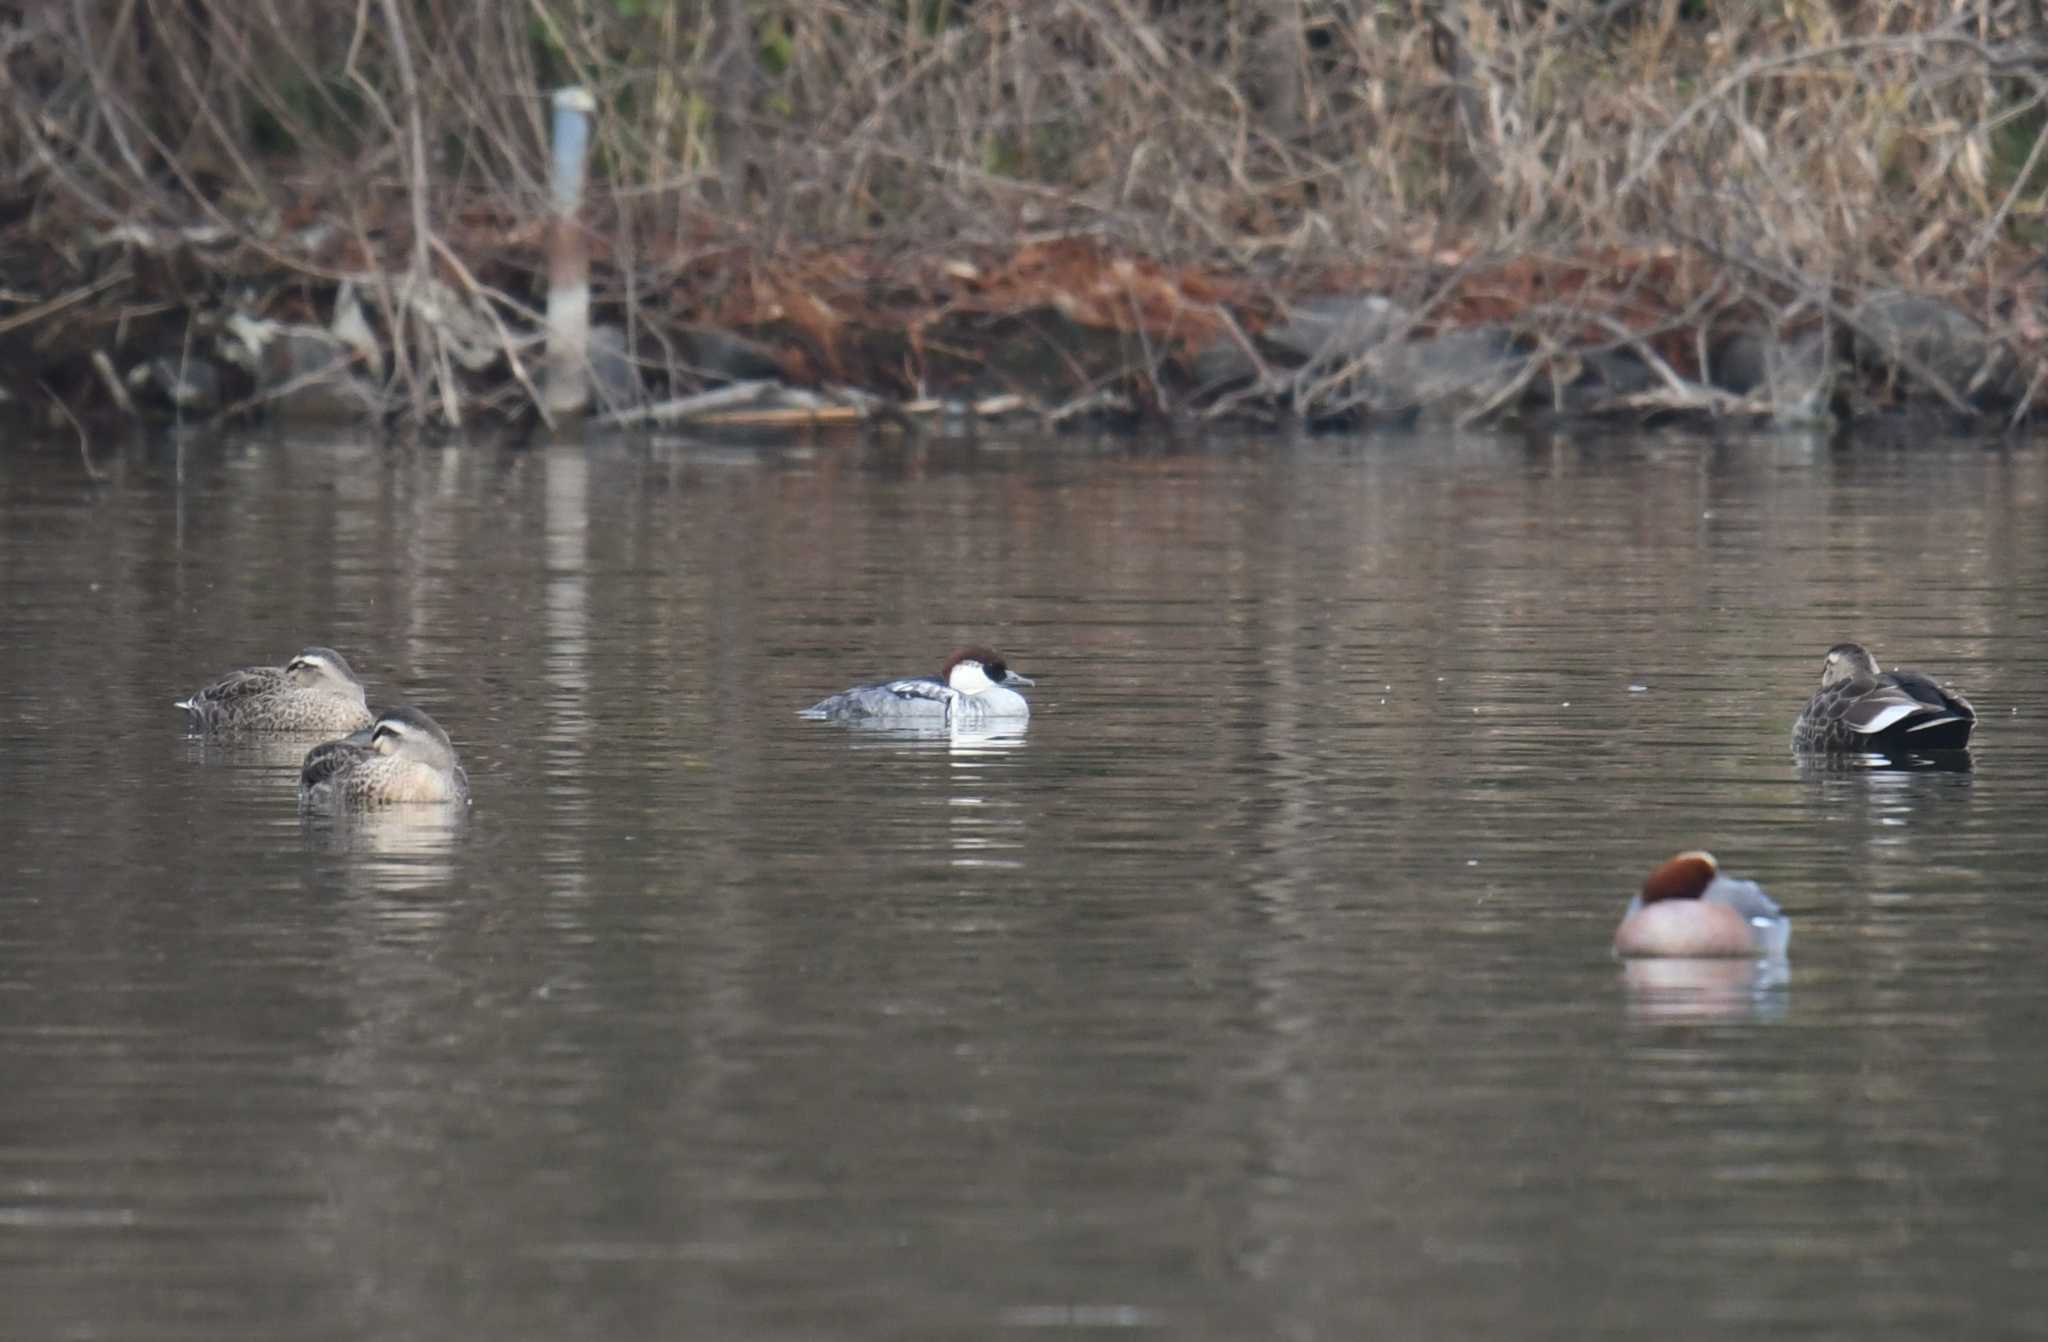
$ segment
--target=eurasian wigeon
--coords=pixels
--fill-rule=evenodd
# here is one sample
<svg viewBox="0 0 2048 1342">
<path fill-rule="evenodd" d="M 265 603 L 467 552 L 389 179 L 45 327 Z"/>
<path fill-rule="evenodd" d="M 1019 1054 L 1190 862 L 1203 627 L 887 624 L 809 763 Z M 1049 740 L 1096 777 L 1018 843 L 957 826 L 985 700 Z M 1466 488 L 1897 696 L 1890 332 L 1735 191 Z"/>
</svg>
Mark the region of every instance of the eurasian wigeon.
<svg viewBox="0 0 2048 1342">
<path fill-rule="evenodd" d="M 1772 959 L 1784 956 L 1789 941 L 1790 921 L 1756 882 L 1722 876 L 1711 853 L 1689 850 L 1664 861 L 1649 874 L 1640 893 L 1632 899 L 1614 936 L 1614 951 L 1621 957 L 1745 958 Z"/>
</svg>

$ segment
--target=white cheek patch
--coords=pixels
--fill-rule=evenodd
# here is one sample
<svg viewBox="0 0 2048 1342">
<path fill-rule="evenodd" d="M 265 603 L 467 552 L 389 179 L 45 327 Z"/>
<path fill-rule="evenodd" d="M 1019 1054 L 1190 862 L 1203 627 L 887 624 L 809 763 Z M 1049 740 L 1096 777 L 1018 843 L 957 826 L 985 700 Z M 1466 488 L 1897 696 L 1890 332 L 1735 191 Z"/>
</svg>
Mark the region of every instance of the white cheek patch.
<svg viewBox="0 0 2048 1342">
<path fill-rule="evenodd" d="M 965 694 L 977 694 L 991 687 L 993 683 L 987 675 L 983 667 L 977 663 L 962 662 L 955 667 L 951 674 L 950 681 L 951 687 Z"/>
<path fill-rule="evenodd" d="M 1878 733 L 1921 710 L 1918 706 L 1908 704 L 1888 707 L 1867 722 L 1849 724 L 1854 730 L 1868 734 Z"/>
</svg>

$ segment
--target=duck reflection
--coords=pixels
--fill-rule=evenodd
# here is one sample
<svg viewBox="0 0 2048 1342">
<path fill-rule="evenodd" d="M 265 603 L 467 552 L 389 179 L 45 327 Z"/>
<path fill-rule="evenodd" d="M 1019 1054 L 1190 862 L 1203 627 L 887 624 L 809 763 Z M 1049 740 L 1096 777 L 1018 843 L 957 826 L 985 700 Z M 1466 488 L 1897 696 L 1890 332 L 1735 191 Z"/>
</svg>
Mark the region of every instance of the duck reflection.
<svg viewBox="0 0 2048 1342">
<path fill-rule="evenodd" d="M 1021 725 L 1004 730 L 968 729 L 954 731 L 947 743 L 957 793 L 950 799 L 949 828 L 952 866 L 1019 869 L 1024 865 L 1017 856 L 1025 847 L 1029 808 L 1019 799 L 1017 788 L 1003 784 L 998 775 L 1025 743 Z"/>
<path fill-rule="evenodd" d="M 342 808 L 301 810 L 301 833 L 308 849 L 349 857 L 351 875 L 369 888 L 391 892 L 416 890 L 445 884 L 453 876 L 455 851 L 467 831 L 470 809 L 457 806 L 411 806 L 366 810 Z"/>
<path fill-rule="evenodd" d="M 1029 810 L 1001 776 L 1015 755 L 1027 745 L 1023 721 L 963 726 L 943 723 L 879 723 L 869 720 L 846 723 L 848 744 L 855 750 L 886 750 L 906 755 L 943 753 L 947 758 L 944 803 L 946 810 L 945 840 L 949 865 L 957 868 L 986 867 L 1013 869 L 1023 866 L 1015 855 L 1025 847 Z"/>
<path fill-rule="evenodd" d="M 844 723 L 851 747 L 857 750 L 900 749 L 915 751 L 941 749 L 960 757 L 1003 756 L 1021 749 L 1026 743 L 1026 728 L 1020 723 L 997 725 L 959 726 L 945 723 L 903 723 L 871 720 Z"/>
<path fill-rule="evenodd" d="M 1652 958 L 1625 961 L 1622 969 L 1630 1019 L 1656 1023 L 1703 1023 L 1778 1020 L 1788 1009 L 1790 970 L 1786 960 Z"/>
<path fill-rule="evenodd" d="M 1834 776 L 1892 772 L 1927 772 L 1967 774 L 1973 772 L 1974 764 L 1971 752 L 1966 749 L 1930 752 L 1823 754 L 1795 752 L 1800 778 L 1809 781 Z"/>
<path fill-rule="evenodd" d="M 179 740 L 186 762 L 206 767 L 264 772 L 261 787 L 267 793 L 276 793 L 278 780 L 267 775 L 272 771 L 285 771 L 295 780 L 312 738 L 286 734 L 230 736 L 208 735 L 186 735 Z"/>
</svg>

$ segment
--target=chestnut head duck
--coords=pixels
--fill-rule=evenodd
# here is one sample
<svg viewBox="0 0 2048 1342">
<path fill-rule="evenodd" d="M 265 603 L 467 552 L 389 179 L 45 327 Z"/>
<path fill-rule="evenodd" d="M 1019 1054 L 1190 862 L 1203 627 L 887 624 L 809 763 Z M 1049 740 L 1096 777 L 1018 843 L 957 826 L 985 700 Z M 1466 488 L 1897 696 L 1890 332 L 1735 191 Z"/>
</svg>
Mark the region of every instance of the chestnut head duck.
<svg viewBox="0 0 2048 1342">
<path fill-rule="evenodd" d="M 1722 876 L 1712 854 L 1702 851 L 1689 851 L 1672 857 L 1653 870 L 1629 905 L 1614 937 L 1614 950 L 1620 957 L 1729 958 L 1777 959 L 1786 955 L 1791 925 L 1778 906 L 1755 882 Z"/>
<path fill-rule="evenodd" d="M 1794 723 L 1791 742 L 1794 751 L 1893 754 L 1966 749 L 1975 720 L 1974 709 L 1962 695 L 1943 688 L 1921 672 L 1900 669 L 1884 673 L 1867 649 L 1856 643 L 1838 643 L 1826 652 L 1820 685 Z"/>
</svg>

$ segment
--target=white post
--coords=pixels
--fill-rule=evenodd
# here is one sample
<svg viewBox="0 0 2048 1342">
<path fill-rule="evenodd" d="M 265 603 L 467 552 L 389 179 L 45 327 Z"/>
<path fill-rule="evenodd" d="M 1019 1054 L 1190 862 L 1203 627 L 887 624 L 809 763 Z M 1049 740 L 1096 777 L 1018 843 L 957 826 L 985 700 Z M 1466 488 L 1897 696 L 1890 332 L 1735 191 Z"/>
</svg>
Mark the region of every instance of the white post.
<svg viewBox="0 0 2048 1342">
<path fill-rule="evenodd" d="M 547 418 L 580 415 L 588 405 L 589 263 L 588 240 L 578 220 L 584 190 L 594 98 L 582 87 L 567 87 L 553 93 L 552 157 L 546 364 L 542 406 Z"/>
</svg>

